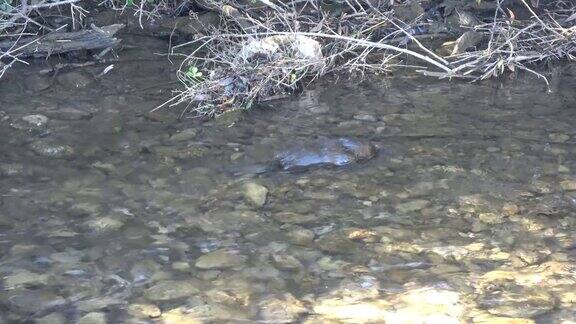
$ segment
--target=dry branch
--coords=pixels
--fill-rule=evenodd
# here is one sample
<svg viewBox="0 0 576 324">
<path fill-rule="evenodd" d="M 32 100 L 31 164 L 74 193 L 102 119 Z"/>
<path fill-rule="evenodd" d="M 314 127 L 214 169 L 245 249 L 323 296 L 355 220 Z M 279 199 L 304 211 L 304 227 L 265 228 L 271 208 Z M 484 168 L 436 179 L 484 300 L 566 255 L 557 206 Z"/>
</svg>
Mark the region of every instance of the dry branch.
<svg viewBox="0 0 576 324">
<path fill-rule="evenodd" d="M 11 51 L 13 55 L 25 57 L 34 56 L 41 57 L 73 51 L 84 50 L 103 49 L 113 47 L 120 43 L 120 39 L 115 38 L 114 35 L 125 26 L 121 24 L 108 25 L 110 26 L 96 27 L 94 25 L 92 29 L 75 32 L 56 32 L 50 33 L 44 36 L 32 37 L 24 37 L 20 38 L 15 41 L 6 41 L 0 42 L 0 52 L 6 52 Z"/>
<path fill-rule="evenodd" d="M 400 21 L 390 9 L 389 2 L 345 1 L 343 13 L 337 16 L 326 15 L 312 0 L 284 3 L 282 11 L 267 5 L 262 9 L 250 9 L 245 6 L 239 10 L 235 9 L 233 17 L 217 8 L 212 10 L 220 13 L 224 21 L 229 20 L 210 34 L 173 48 L 196 45 L 196 49 L 185 60 L 179 75 L 185 89 L 164 105 L 174 105 L 185 102 L 194 114 L 211 116 L 239 107 L 250 107 L 254 101 L 261 101 L 298 90 L 303 81 L 316 79 L 330 73 L 363 75 L 367 72 L 380 72 L 388 70 L 390 58 L 405 55 L 417 59 L 429 68 L 416 70 L 426 75 L 442 78 L 463 78 L 477 80 L 499 75 L 507 71 L 523 70 L 544 77 L 533 69 L 534 64 L 561 59 L 573 59 L 576 46 L 576 27 L 571 23 L 576 8 L 552 8 L 539 16 L 528 7 L 534 19 L 523 21 L 511 19 L 501 7 L 502 0 L 495 0 L 492 17 L 484 17 L 484 23 L 472 16 L 475 25 L 461 26 L 451 56 L 442 57 L 421 43 L 413 33 L 427 24 L 419 14 L 413 21 Z M 298 59 L 293 51 L 282 51 L 280 56 L 276 50 L 259 58 L 246 59 L 240 54 L 252 43 L 266 40 L 275 37 L 306 37 L 320 42 L 322 55 L 320 62 Z M 403 46 L 407 41 L 416 45 L 411 48 Z M 218 2 L 210 1 L 213 8 Z M 233 1 L 224 6 L 235 5 Z M 529 5 L 521 0 L 520 4 Z"/>
</svg>

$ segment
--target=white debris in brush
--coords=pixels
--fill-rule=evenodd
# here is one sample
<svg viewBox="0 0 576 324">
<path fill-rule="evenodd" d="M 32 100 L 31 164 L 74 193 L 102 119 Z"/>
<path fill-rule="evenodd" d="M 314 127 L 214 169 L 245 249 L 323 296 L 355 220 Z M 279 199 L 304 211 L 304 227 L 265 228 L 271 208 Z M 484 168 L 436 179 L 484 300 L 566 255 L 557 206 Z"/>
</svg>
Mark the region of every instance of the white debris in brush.
<svg viewBox="0 0 576 324">
<path fill-rule="evenodd" d="M 298 59 L 313 60 L 321 60 L 323 57 L 320 43 L 309 37 L 301 35 L 276 35 L 258 39 L 252 39 L 245 44 L 238 54 L 238 59 L 247 60 L 260 56 L 264 56 L 271 60 L 278 59 L 287 56 L 291 56 Z"/>
</svg>

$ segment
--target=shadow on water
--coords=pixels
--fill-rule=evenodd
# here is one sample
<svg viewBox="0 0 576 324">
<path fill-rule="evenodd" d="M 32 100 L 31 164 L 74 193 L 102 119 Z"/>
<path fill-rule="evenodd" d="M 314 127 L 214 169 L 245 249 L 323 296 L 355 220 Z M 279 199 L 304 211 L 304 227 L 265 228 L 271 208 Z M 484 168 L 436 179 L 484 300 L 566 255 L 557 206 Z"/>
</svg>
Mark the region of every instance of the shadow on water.
<svg viewBox="0 0 576 324">
<path fill-rule="evenodd" d="M 33 69 L 0 83 L 2 115 L 0 150 L 0 273 L 2 277 L 0 319 L 9 322 L 127 322 L 131 323 L 234 322 L 390 322 L 487 323 L 514 318 L 524 322 L 558 323 L 575 319 L 575 168 L 576 80 L 573 67 L 566 70 L 554 94 L 547 94 L 541 82 L 526 78 L 514 81 L 473 84 L 437 81 L 408 75 L 367 82 L 320 85 L 291 100 L 274 103 L 274 107 L 203 123 L 194 120 L 174 121 L 174 113 L 151 114 L 147 112 L 167 98 L 170 78 L 175 67 L 163 62 L 119 65 L 111 74 L 97 80 L 98 67 L 62 73 L 53 79 L 40 77 Z M 343 168 L 314 168 L 298 172 L 232 172 L 235 167 L 265 164 L 287 147 L 302 146 L 317 138 L 353 137 L 372 141 L 386 152 L 368 161 Z"/>
</svg>

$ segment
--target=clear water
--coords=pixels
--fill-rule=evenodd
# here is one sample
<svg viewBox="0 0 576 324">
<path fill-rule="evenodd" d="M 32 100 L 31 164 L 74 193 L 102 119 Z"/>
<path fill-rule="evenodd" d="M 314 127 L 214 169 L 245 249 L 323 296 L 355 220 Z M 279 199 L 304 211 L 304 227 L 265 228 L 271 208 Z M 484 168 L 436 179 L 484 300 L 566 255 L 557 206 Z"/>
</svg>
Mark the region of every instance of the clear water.
<svg viewBox="0 0 576 324">
<path fill-rule="evenodd" d="M 552 323 L 576 319 L 575 227 L 576 171 L 576 73 L 568 66 L 549 94 L 541 81 L 526 77 L 513 81 L 476 83 L 439 81 L 407 75 L 334 85 L 320 84 L 293 99 L 277 102 L 243 115 L 234 114 L 215 121 L 175 120 L 180 110 L 149 114 L 150 110 L 169 97 L 175 65 L 134 48 L 121 53 L 121 58 L 139 61 L 117 63 L 110 74 L 94 78 L 106 65 L 61 72 L 54 78 L 37 74 L 43 65 L 17 71 L 0 82 L 0 105 L 4 118 L 0 132 L 0 278 L 0 321 L 13 323 L 38 320 L 75 323 L 79 321 L 145 323 L 304 322 L 313 323 L 344 322 L 437 323 L 494 321 L 498 318 L 530 318 L 535 322 Z M 303 145 L 315 138 L 344 136 L 372 140 L 382 152 L 366 163 L 344 168 L 320 168 L 298 173 L 275 172 L 249 173 L 249 166 L 264 164 L 287 146 Z M 264 207 L 255 207 L 244 201 L 245 184 L 251 182 L 265 186 L 269 191 Z M 69 145 L 75 152 L 63 158 L 41 156 L 31 148 L 37 142 Z M 72 108 L 92 114 L 79 120 L 44 113 L 55 108 Z M 38 113 L 51 116 L 46 127 L 26 124 L 20 118 Z M 199 257 L 218 250 L 224 251 L 210 267 Z M 163 42 L 138 38 L 133 42 L 162 48 Z M 136 305 L 146 305 L 148 311 L 139 312 Z"/>
</svg>

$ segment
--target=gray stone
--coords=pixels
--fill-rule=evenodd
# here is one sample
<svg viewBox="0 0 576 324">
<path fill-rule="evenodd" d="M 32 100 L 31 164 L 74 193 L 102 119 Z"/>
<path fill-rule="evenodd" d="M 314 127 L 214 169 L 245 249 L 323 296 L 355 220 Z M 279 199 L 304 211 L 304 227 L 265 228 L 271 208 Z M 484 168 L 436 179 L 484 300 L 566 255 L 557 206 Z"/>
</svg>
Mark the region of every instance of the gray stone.
<svg viewBox="0 0 576 324">
<path fill-rule="evenodd" d="M 0 296 L 0 303 L 4 304 L 11 310 L 18 313 L 27 314 L 44 313 L 51 309 L 56 308 L 65 304 L 66 300 L 60 296 L 48 291 L 30 290 L 22 290 L 18 291 L 11 291 Z"/>
<path fill-rule="evenodd" d="M 413 200 L 405 203 L 399 204 L 396 207 L 397 210 L 402 213 L 408 213 L 418 211 L 423 209 L 429 206 L 430 202 L 428 200 L 420 199 L 416 199 L 418 200 Z"/>
<path fill-rule="evenodd" d="M 44 157 L 55 158 L 66 158 L 71 156 L 75 153 L 74 149 L 70 146 L 65 144 L 60 144 L 52 141 L 46 140 L 39 140 L 30 144 L 30 149 L 36 154 Z"/>
<path fill-rule="evenodd" d="M 570 136 L 568 134 L 558 133 L 550 133 L 548 137 L 552 142 L 563 143 L 568 142 L 566 141 L 570 140 Z"/>
<path fill-rule="evenodd" d="M 17 163 L 2 163 L 4 164 L 0 164 L 0 176 L 20 176 L 24 174 L 25 170 L 24 165 Z"/>
<path fill-rule="evenodd" d="M 107 324 L 106 316 L 104 313 L 98 312 L 92 312 L 94 313 L 89 313 L 85 315 L 78 320 L 78 324 Z"/>
<path fill-rule="evenodd" d="M 478 215 L 479 220 L 484 223 L 493 225 L 496 224 L 500 224 L 504 222 L 504 218 L 501 214 L 491 213 L 482 213 Z"/>
<path fill-rule="evenodd" d="M 301 301 L 297 299 L 287 292 L 281 299 L 273 297 L 266 299 L 259 303 L 260 311 L 260 316 L 263 318 L 264 322 L 271 323 L 290 323 L 297 322 L 300 316 L 308 311 Z"/>
<path fill-rule="evenodd" d="M 187 297 L 191 297 L 199 292 L 197 285 L 189 281 L 165 280 L 167 281 L 161 281 L 149 288 L 144 292 L 144 297 L 149 300 L 154 301 L 165 301 L 177 299 Z"/>
<path fill-rule="evenodd" d="M 280 271 L 273 267 L 268 265 L 260 265 L 262 266 L 250 267 L 246 268 L 242 270 L 242 276 L 245 278 L 250 278 L 260 280 L 271 280 L 280 279 Z"/>
<path fill-rule="evenodd" d="M 190 128 L 183 130 L 171 136 L 171 140 L 178 141 L 189 141 L 193 139 L 197 136 L 197 130 L 193 128 Z"/>
<path fill-rule="evenodd" d="M 556 302 L 553 296 L 541 288 L 515 287 L 503 287 L 502 289 L 485 294 L 480 297 L 479 305 L 484 308 L 491 314 L 500 316 L 524 318 L 530 318 L 544 314 L 555 308 Z"/>
<path fill-rule="evenodd" d="M 127 302 L 120 298 L 111 296 L 97 296 L 93 298 L 85 299 L 78 301 L 74 304 L 75 308 L 80 312 L 84 313 L 97 311 L 107 309 L 113 307 L 117 307 L 120 305 L 125 305 Z"/>
<path fill-rule="evenodd" d="M 48 122 L 48 117 L 38 114 L 32 114 L 34 115 L 29 115 L 22 117 L 22 120 L 34 128 L 44 128 L 47 126 Z"/>
<path fill-rule="evenodd" d="M 230 322 L 245 322 L 249 319 L 247 315 L 237 310 L 223 305 L 213 304 L 203 304 L 185 308 L 187 309 L 178 308 L 170 310 L 162 315 L 162 323 L 169 324 L 191 324 L 214 323 L 223 323 L 223 321 Z"/>
<path fill-rule="evenodd" d="M 97 217 L 89 220 L 83 223 L 81 227 L 85 230 L 98 234 L 112 232 L 118 230 L 123 227 L 125 223 L 124 220 L 113 217 L 107 216 L 102 217 Z"/>
<path fill-rule="evenodd" d="M 291 255 L 285 254 L 274 254 L 273 256 L 272 254 L 272 259 L 278 268 L 282 269 L 283 270 L 297 270 L 304 269 L 303 265 L 298 259 Z"/>
<path fill-rule="evenodd" d="M 292 224 L 300 224 L 309 223 L 314 221 L 318 219 L 317 218 L 316 216 L 312 214 L 302 214 L 291 212 L 279 212 L 273 214 L 272 217 L 279 222 L 283 223 Z"/>
<path fill-rule="evenodd" d="M 560 182 L 560 186 L 563 190 L 568 191 L 576 191 L 576 180 L 565 180 Z"/>
<path fill-rule="evenodd" d="M 524 249 L 517 250 L 513 252 L 514 256 L 518 257 L 519 258 L 528 265 L 537 264 L 541 262 L 549 256 L 552 253 L 544 248 L 534 250 Z"/>
<path fill-rule="evenodd" d="M 160 272 L 163 266 L 154 261 L 149 259 L 145 259 L 147 260 L 142 260 L 138 262 L 131 268 L 130 273 L 133 282 L 137 284 L 141 284 L 147 282 L 152 279 L 154 275 Z"/>
<path fill-rule="evenodd" d="M 314 239 L 315 235 L 313 231 L 308 229 L 302 228 L 295 228 L 288 232 L 287 235 L 291 242 L 298 245 L 309 245 Z"/>
<path fill-rule="evenodd" d="M 338 253 L 353 254 L 359 252 L 359 247 L 357 243 L 349 239 L 343 231 L 339 231 L 335 232 L 332 232 L 325 235 L 316 240 L 318 247 L 323 251 L 334 253 Z"/>
<path fill-rule="evenodd" d="M 243 265 L 246 261 L 247 257 L 238 253 L 237 251 L 233 251 L 224 249 L 220 249 L 203 255 L 198 258 L 195 265 L 197 268 L 204 269 L 213 269 L 228 268 L 235 267 Z"/>
<path fill-rule="evenodd" d="M 370 122 L 375 122 L 378 120 L 373 115 L 363 114 L 357 114 L 356 116 L 355 114 L 353 118 L 356 120 Z"/>
<path fill-rule="evenodd" d="M 95 203 L 87 202 L 78 202 L 71 206 L 68 211 L 71 216 L 76 217 L 82 217 L 92 215 L 96 215 L 100 213 L 101 209 L 100 205 Z"/>
<path fill-rule="evenodd" d="M 250 182 L 244 185 L 244 190 L 243 194 L 246 202 L 251 205 L 257 207 L 261 207 L 265 204 L 268 193 L 268 189 L 260 184 Z"/>
<path fill-rule="evenodd" d="M 83 88 L 90 84 L 93 80 L 92 77 L 82 72 L 73 71 L 66 73 L 60 74 L 58 77 L 58 82 L 64 86 L 69 89 L 76 89 Z"/>
<path fill-rule="evenodd" d="M 34 324 L 61 324 L 66 322 L 66 319 L 64 315 L 60 313 L 53 313 L 34 320 Z"/>
<path fill-rule="evenodd" d="M 133 304 L 129 306 L 128 306 L 127 310 L 128 314 L 135 317 L 142 318 L 156 318 L 161 316 L 161 311 L 159 307 L 155 305 L 151 304 Z"/>
<path fill-rule="evenodd" d="M 52 85 L 52 79 L 51 77 L 47 75 L 31 74 L 30 76 L 26 77 L 25 81 L 26 87 L 26 92 L 32 93 L 44 90 L 48 88 Z"/>
<path fill-rule="evenodd" d="M 18 270 L 4 277 L 4 287 L 7 289 L 13 289 L 21 287 L 32 286 L 44 285 L 48 283 L 49 277 L 48 275 L 34 273 L 24 269 L 18 269 Z"/>
<path fill-rule="evenodd" d="M 91 119 L 94 115 L 90 112 L 81 110 L 76 108 L 70 107 L 60 107 L 56 109 L 44 110 L 41 112 L 50 118 L 58 120 L 72 121 L 85 120 Z"/>
</svg>

